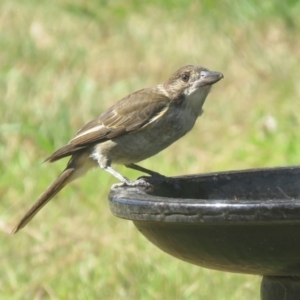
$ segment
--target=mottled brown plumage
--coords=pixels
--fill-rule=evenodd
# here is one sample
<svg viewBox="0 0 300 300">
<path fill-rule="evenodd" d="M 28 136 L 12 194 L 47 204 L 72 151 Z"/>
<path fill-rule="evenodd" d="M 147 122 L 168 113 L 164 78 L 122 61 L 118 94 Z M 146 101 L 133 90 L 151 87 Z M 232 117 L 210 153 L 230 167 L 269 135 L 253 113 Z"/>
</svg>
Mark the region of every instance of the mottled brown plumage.
<svg viewBox="0 0 300 300">
<path fill-rule="evenodd" d="M 46 161 L 53 162 L 61 158 L 71 155 L 81 149 L 99 143 L 112 139 L 124 134 L 138 130 L 146 124 L 147 124 L 156 116 L 166 110 L 170 102 L 168 98 L 162 94 L 157 93 L 155 102 L 151 96 L 153 93 L 153 89 L 149 88 L 149 89 L 140 90 L 122 99 L 101 115 L 84 126 L 67 145 L 59 149 L 46 159 Z M 97 130 L 93 130 L 98 127 L 100 128 Z"/>
<path fill-rule="evenodd" d="M 190 131 L 198 117 L 202 114 L 202 107 L 212 85 L 221 79 L 223 75 L 217 72 L 212 72 L 202 67 L 189 65 L 180 69 L 171 76 L 169 80 L 152 88 L 143 89 L 129 95 L 118 102 L 101 115 L 84 126 L 69 143 L 53 153 L 46 161 L 53 162 L 67 156 L 72 156 L 66 168 L 61 174 L 44 192 L 12 231 L 15 233 L 26 225 L 44 205 L 50 201 L 65 185 L 84 174 L 91 168 L 98 166 L 107 171 L 120 180 L 123 184 L 130 185 L 146 184 L 144 180 L 130 181 L 112 168 L 111 163 L 122 164 L 151 175 L 158 174 L 134 164 L 154 155 L 161 151 Z"/>
</svg>

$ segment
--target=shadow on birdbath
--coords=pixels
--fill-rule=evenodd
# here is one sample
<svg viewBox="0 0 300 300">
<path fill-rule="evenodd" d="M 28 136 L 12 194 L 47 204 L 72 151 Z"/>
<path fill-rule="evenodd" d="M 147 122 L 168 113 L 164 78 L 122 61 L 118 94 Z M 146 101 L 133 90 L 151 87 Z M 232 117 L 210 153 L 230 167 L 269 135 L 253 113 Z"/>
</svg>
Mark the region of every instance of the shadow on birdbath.
<svg viewBox="0 0 300 300">
<path fill-rule="evenodd" d="M 177 258 L 196 265 L 217 270 L 248 274 L 264 275 L 261 287 L 261 300 L 276 300 L 280 299 L 291 300 L 300 299 L 300 167 L 286 167 L 281 168 L 256 169 L 241 171 L 234 171 L 188 176 L 177 177 L 165 182 L 153 181 L 153 188 L 139 187 L 120 187 L 112 189 L 109 196 L 111 211 L 118 217 L 132 220 L 134 224 L 147 239 L 164 251 Z"/>
</svg>

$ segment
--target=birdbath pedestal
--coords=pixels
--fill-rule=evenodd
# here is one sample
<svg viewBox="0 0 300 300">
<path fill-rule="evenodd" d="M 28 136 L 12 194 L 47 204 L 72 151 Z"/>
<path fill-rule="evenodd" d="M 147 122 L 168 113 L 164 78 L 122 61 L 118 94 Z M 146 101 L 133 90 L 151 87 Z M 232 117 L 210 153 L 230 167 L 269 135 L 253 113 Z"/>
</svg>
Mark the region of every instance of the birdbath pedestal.
<svg viewBox="0 0 300 300">
<path fill-rule="evenodd" d="M 293 300 L 300 299 L 300 167 L 285 167 L 281 168 L 257 169 L 241 171 L 234 171 L 197 175 L 176 177 L 163 181 L 150 181 L 153 187 L 120 187 L 112 188 L 109 197 L 111 211 L 118 217 L 131 220 L 140 232 L 150 241 L 162 250 L 179 259 L 202 267 L 229 272 L 259 275 L 263 276 L 261 287 L 261 300 Z"/>
</svg>

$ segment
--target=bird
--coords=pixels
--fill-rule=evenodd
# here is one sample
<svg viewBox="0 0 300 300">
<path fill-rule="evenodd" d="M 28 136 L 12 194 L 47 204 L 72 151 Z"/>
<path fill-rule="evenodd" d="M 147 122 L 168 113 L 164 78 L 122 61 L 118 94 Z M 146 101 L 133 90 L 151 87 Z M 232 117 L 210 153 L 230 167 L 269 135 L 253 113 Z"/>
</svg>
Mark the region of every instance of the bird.
<svg viewBox="0 0 300 300">
<path fill-rule="evenodd" d="M 182 137 L 192 129 L 197 119 L 203 112 L 203 105 L 212 85 L 223 78 L 223 73 L 211 71 L 204 67 L 195 65 L 187 65 L 177 70 L 167 81 L 152 87 L 139 90 L 121 99 L 99 116 L 85 125 L 67 144 L 56 151 L 44 161 L 51 163 L 63 158 L 71 156 L 65 169 L 57 178 L 42 194 L 14 228 L 12 234 L 16 233 L 22 228 L 63 188 L 73 180 L 83 175 L 89 170 L 98 166 L 118 179 L 121 185 L 133 186 L 142 185 L 147 185 L 146 181 L 142 179 L 132 181 L 122 175 L 113 168 L 111 164 L 119 164 L 145 173 L 154 177 L 161 174 L 135 164 L 160 152 Z"/>
</svg>

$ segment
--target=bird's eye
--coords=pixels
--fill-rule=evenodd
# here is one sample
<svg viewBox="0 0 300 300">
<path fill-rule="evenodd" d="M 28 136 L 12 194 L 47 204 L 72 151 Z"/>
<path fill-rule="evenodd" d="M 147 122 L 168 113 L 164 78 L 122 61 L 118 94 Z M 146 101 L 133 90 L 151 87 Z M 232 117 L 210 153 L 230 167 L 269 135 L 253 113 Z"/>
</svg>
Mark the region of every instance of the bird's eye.
<svg viewBox="0 0 300 300">
<path fill-rule="evenodd" d="M 189 79 L 189 74 L 185 73 L 181 75 L 181 77 L 182 81 L 187 82 Z"/>
</svg>

